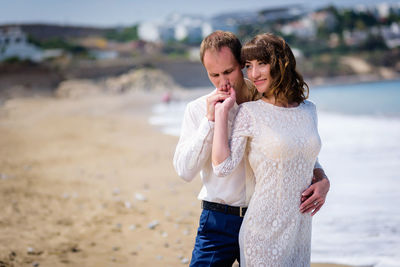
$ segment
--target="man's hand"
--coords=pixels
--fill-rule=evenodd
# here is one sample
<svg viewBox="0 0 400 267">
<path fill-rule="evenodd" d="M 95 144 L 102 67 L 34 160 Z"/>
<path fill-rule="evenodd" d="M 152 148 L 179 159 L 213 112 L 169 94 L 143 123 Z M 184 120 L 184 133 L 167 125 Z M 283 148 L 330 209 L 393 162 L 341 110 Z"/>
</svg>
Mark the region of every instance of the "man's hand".
<svg viewBox="0 0 400 267">
<path fill-rule="evenodd" d="M 314 169 L 313 184 L 307 189 L 302 193 L 301 201 L 302 203 L 300 206 L 300 212 L 305 213 L 312 212 L 312 216 L 318 212 L 325 202 L 326 197 L 330 187 L 330 183 L 323 170 L 318 168 L 319 169 Z"/>
<path fill-rule="evenodd" d="M 224 101 L 224 100 L 230 96 L 229 91 L 226 90 L 225 85 L 215 91 L 217 92 L 215 92 L 207 98 L 207 112 L 206 116 L 209 121 L 215 121 L 215 107 L 216 103 Z"/>
</svg>

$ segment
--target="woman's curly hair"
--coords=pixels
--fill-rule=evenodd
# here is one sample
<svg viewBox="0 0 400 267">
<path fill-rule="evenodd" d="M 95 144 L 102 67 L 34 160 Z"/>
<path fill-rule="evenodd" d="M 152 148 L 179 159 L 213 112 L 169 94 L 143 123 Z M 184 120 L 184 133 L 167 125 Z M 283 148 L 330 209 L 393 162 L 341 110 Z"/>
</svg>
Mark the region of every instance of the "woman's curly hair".
<svg viewBox="0 0 400 267">
<path fill-rule="evenodd" d="M 269 90 L 263 94 L 265 97 L 274 96 L 276 101 L 285 104 L 289 104 L 295 102 L 299 104 L 309 97 L 309 87 L 304 81 L 302 76 L 296 69 L 296 61 L 291 49 L 284 39 L 271 33 L 265 33 L 257 35 L 243 46 L 241 52 L 241 60 L 244 65 L 247 61 L 256 60 L 270 65 L 270 74 L 272 79 Z"/>
</svg>

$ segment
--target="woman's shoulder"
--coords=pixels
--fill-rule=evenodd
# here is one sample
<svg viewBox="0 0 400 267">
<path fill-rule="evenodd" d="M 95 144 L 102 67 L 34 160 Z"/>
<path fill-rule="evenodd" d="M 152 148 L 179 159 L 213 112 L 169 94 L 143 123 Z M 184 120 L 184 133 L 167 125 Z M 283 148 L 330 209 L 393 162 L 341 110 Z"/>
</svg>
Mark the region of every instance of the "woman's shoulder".
<svg viewBox="0 0 400 267">
<path fill-rule="evenodd" d="M 304 106 L 310 108 L 315 109 L 316 107 L 315 103 L 310 100 L 304 100 L 303 103 Z"/>
<path fill-rule="evenodd" d="M 256 107 L 258 106 L 260 101 L 263 101 L 260 99 L 258 100 L 245 102 L 240 104 L 239 107 L 247 109 L 251 109 Z"/>
<path fill-rule="evenodd" d="M 252 117 L 252 114 L 256 112 L 257 101 L 248 101 L 250 102 L 246 102 L 242 103 L 238 106 L 237 114 L 237 116 L 240 112 L 241 116 L 248 117 Z"/>
</svg>

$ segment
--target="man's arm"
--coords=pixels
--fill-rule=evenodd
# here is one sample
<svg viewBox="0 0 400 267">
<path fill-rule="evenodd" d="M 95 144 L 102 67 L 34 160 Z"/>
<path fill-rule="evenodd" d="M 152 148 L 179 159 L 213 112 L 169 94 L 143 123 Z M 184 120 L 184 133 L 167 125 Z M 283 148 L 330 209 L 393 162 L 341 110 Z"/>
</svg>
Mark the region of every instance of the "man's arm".
<svg viewBox="0 0 400 267">
<path fill-rule="evenodd" d="M 206 98 L 207 107 L 206 115 L 202 109 L 194 104 L 193 102 L 188 104 L 185 111 L 180 138 L 175 152 L 173 161 L 174 167 L 179 176 L 188 181 L 193 180 L 202 168 L 211 154 L 212 144 L 214 129 L 214 106 L 217 101 L 223 100 L 227 97 L 227 93 L 218 90 Z"/>
<path fill-rule="evenodd" d="M 211 122 L 204 116 L 200 121 L 196 120 L 196 110 L 191 110 L 194 108 L 189 104 L 186 109 L 185 112 L 182 126 L 181 135 L 176 148 L 173 160 L 174 167 L 178 175 L 186 181 L 191 181 L 199 172 L 208 158 L 211 154 L 211 150 L 213 134 L 214 122 Z"/>
<path fill-rule="evenodd" d="M 313 174 L 312 185 L 308 188 L 302 193 L 300 209 L 301 213 L 307 213 L 312 211 L 312 216 L 316 214 L 320 209 L 324 205 L 326 197 L 330 187 L 330 182 L 324 171 L 319 163 L 314 169 Z"/>
</svg>

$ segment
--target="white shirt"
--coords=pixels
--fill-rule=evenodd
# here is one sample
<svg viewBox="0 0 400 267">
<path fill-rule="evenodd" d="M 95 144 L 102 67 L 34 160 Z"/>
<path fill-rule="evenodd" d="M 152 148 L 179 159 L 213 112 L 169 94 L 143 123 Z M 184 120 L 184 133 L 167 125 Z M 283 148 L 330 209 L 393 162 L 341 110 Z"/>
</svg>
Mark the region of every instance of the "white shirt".
<svg viewBox="0 0 400 267">
<path fill-rule="evenodd" d="M 213 92 L 188 103 L 184 115 L 180 138 L 175 151 L 173 162 L 174 167 L 179 176 L 188 182 L 194 179 L 199 172 L 203 183 L 198 199 L 234 206 L 238 206 L 247 207 L 254 189 L 255 181 L 252 171 L 248 164 L 248 160 L 245 156 L 232 173 L 224 177 L 218 177 L 214 174 L 211 159 L 212 144 L 214 131 L 214 122 L 208 121 L 206 116 L 207 110 L 206 98 L 216 91 Z M 228 132 L 230 137 L 231 131 L 231 126 L 234 120 L 238 107 L 236 103 L 230 111 L 228 119 Z M 317 161 L 316 166 L 320 167 Z"/>
<path fill-rule="evenodd" d="M 212 144 L 214 131 L 214 122 L 208 121 L 206 116 L 207 110 L 207 105 L 206 100 L 209 95 L 205 95 L 189 103 L 186 108 L 183 121 L 180 138 L 175 153 L 173 161 L 175 169 L 179 176 L 188 181 L 193 180 L 199 172 L 203 183 L 203 186 L 198 196 L 198 199 L 235 206 L 247 206 L 251 194 L 246 198 L 246 178 L 245 163 L 242 161 L 234 171 L 229 175 L 225 177 L 217 177 L 213 171 L 211 159 Z M 230 110 L 228 126 L 230 133 L 233 120 L 239 106 L 235 103 L 234 107 Z M 253 179 L 251 176 L 247 178 Z"/>
</svg>

